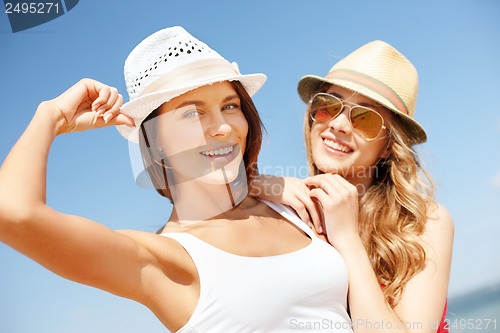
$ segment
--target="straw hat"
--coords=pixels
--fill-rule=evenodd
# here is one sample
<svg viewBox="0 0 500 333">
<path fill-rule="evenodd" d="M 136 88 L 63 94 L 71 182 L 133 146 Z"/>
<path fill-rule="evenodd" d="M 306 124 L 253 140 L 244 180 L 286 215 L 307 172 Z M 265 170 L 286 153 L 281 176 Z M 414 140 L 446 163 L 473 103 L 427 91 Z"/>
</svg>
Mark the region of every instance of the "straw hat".
<svg viewBox="0 0 500 333">
<path fill-rule="evenodd" d="M 239 81 L 251 96 L 259 90 L 266 80 L 266 76 L 262 74 L 254 74 L 244 75 L 240 74 L 237 64 L 229 62 L 207 45 L 194 37 L 181 27 L 177 26 L 167 28 L 154 33 L 142 41 L 134 48 L 125 61 L 124 70 L 125 81 L 130 100 L 122 106 L 121 112 L 134 119 L 136 125 L 133 129 L 124 125 L 117 126 L 119 133 L 129 141 L 138 143 L 138 131 L 141 123 L 149 114 L 164 103 L 191 90 L 218 82 L 229 81 Z"/>
<path fill-rule="evenodd" d="M 393 47 L 384 41 L 373 41 L 359 48 L 335 64 L 324 78 L 313 75 L 307 75 L 301 78 L 298 85 L 298 92 L 303 101 L 307 103 L 312 96 L 320 91 L 326 85 L 336 85 L 359 93 L 379 103 L 395 113 L 405 125 L 414 144 L 426 142 L 426 133 L 422 126 L 414 120 L 414 116 L 418 89 L 418 75 L 416 69 L 409 60 Z"/>
</svg>

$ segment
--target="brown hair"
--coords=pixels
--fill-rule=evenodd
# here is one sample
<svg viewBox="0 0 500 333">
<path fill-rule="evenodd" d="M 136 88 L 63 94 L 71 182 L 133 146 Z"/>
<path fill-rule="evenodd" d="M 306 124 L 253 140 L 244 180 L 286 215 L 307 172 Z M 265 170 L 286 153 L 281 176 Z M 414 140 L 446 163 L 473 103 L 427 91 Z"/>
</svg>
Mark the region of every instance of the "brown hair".
<svg viewBox="0 0 500 333">
<path fill-rule="evenodd" d="M 230 83 L 240 99 L 242 111 L 248 124 L 248 131 L 245 150 L 243 156 L 248 184 L 258 173 L 258 155 L 260 151 L 262 140 L 262 132 L 264 127 L 259 114 L 251 98 L 243 86 L 239 81 L 231 81 Z M 144 166 L 157 192 L 162 196 L 168 198 L 172 201 L 172 196 L 169 189 L 167 178 L 168 169 L 165 159 L 161 157 L 156 147 L 149 140 L 146 133 L 155 133 L 145 129 L 146 123 L 157 116 L 159 112 L 159 108 L 148 115 L 140 125 L 139 138 L 139 144 Z"/>
<path fill-rule="evenodd" d="M 417 154 L 412 147 L 412 138 L 408 136 L 405 126 L 395 114 L 390 124 L 389 139 L 389 156 L 379 161 L 376 165 L 372 184 L 361 194 L 359 206 L 359 233 L 366 249 L 372 266 L 380 284 L 384 287 L 383 291 L 386 301 L 391 307 L 395 307 L 398 303 L 406 285 L 413 276 L 425 268 L 425 251 L 416 238 L 423 232 L 427 220 L 429 205 L 434 203 L 433 194 L 433 183 L 427 172 L 421 167 Z M 310 134 L 312 122 L 306 112 L 304 124 L 304 131 L 309 173 L 315 175 L 322 173 L 314 164 L 312 155 Z"/>
</svg>

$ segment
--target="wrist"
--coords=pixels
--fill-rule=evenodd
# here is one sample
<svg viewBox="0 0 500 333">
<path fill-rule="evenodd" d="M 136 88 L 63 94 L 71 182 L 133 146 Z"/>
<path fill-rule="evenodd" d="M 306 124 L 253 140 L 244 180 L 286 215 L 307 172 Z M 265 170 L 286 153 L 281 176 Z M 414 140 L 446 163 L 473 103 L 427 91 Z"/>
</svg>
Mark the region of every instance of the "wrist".
<svg viewBox="0 0 500 333">
<path fill-rule="evenodd" d="M 357 252 L 355 250 L 364 250 L 365 248 L 360 236 L 357 234 L 351 234 L 349 235 L 342 235 L 344 236 L 334 238 L 329 242 L 343 255 L 349 253 Z"/>
<path fill-rule="evenodd" d="M 64 133 L 63 129 L 67 124 L 67 120 L 59 109 L 50 101 L 44 101 L 39 104 L 35 114 L 35 118 L 45 123 L 50 126 L 53 132 L 54 137 Z"/>
</svg>

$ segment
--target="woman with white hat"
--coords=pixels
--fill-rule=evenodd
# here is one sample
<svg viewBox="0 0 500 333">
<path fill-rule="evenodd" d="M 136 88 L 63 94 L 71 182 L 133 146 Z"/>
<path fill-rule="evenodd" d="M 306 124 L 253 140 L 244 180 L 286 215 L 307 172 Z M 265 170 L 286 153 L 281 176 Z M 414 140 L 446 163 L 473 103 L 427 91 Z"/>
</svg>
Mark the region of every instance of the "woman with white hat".
<svg viewBox="0 0 500 333">
<path fill-rule="evenodd" d="M 325 77 L 305 75 L 298 84 L 299 95 L 308 105 L 305 117 L 305 139 L 310 177 L 304 180 L 262 176 L 254 181 L 253 191 L 262 197 L 288 204 L 320 234 L 325 235 L 330 243 L 341 253 L 347 265 L 349 274 L 349 308 L 355 332 L 385 332 L 398 328 L 398 332 L 447 332 L 445 320 L 447 292 L 451 261 L 453 237 L 453 222 L 447 210 L 433 199 L 432 182 L 421 165 L 413 146 L 426 141 L 426 133 L 420 124 L 414 120 L 418 83 L 417 71 L 407 58 L 389 44 L 381 41 L 374 41 L 359 48 L 335 64 Z M 285 184 L 282 194 L 271 196 L 273 192 L 265 190 L 277 184 Z"/>
<path fill-rule="evenodd" d="M 114 88 L 90 79 L 82 80 L 58 97 L 40 104 L 31 122 L 4 162 L 0 171 L 0 240 L 59 275 L 139 302 L 147 306 L 171 332 L 287 332 L 302 328 L 320 327 L 325 332 L 352 332 L 347 311 L 347 269 L 338 251 L 318 238 L 291 210 L 282 205 L 259 201 L 247 195 L 247 182 L 257 173 L 256 164 L 262 138 L 260 118 L 250 97 L 263 85 L 265 78 L 263 74 L 242 75 L 235 66 L 179 26 L 158 31 L 144 40 L 131 52 L 125 64 L 125 76 L 130 102 L 122 106 L 122 98 Z M 130 141 L 140 144 L 145 168 L 158 192 L 173 201 L 174 207 L 168 223 L 159 234 L 136 231 L 115 231 L 86 218 L 61 213 L 48 207 L 45 202 L 47 157 L 54 138 L 61 134 L 103 127 L 116 124 L 121 134 Z"/>
</svg>

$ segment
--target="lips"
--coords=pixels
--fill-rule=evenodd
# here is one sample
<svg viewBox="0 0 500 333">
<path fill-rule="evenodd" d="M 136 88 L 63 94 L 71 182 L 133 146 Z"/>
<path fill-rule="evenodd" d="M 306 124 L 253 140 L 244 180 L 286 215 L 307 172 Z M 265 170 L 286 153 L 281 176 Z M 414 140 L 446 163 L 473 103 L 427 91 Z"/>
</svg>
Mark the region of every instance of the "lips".
<svg viewBox="0 0 500 333">
<path fill-rule="evenodd" d="M 323 143 L 329 148 L 334 151 L 346 154 L 350 153 L 354 150 L 348 146 L 337 140 L 327 139 L 329 138 L 323 138 Z"/>
<path fill-rule="evenodd" d="M 231 145 L 227 143 L 225 145 L 221 145 L 215 146 L 211 145 L 210 149 L 205 149 L 200 151 L 200 155 L 204 158 L 208 160 L 212 166 L 212 168 L 219 168 L 223 167 L 233 161 L 236 157 L 239 150 L 236 144 Z"/>
<path fill-rule="evenodd" d="M 227 155 L 233 152 L 234 148 L 234 146 L 226 146 L 228 147 L 223 147 L 215 149 L 207 150 L 201 152 L 202 155 L 209 157 L 222 156 Z"/>
</svg>

